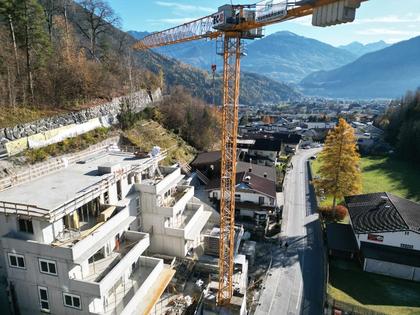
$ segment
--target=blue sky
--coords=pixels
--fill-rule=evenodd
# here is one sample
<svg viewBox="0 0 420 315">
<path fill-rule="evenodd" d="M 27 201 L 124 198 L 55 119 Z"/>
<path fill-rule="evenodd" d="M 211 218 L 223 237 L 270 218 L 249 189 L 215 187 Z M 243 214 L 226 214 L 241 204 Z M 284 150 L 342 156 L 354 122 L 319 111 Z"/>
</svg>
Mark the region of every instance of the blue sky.
<svg viewBox="0 0 420 315">
<path fill-rule="evenodd" d="M 355 41 L 367 43 L 383 40 L 392 43 L 420 35 L 420 0 L 370 0 L 363 3 L 357 11 L 357 17 L 354 23 L 325 28 L 312 27 L 310 17 L 305 17 L 291 21 L 267 27 L 265 31 L 265 35 L 282 30 L 287 30 L 303 36 L 314 38 L 335 45 L 345 44 Z M 231 1 L 227 0 L 107 0 L 121 18 L 123 30 L 156 31 L 172 27 L 200 17 L 208 15 L 217 11 L 217 7 Z M 243 0 L 237 0 L 232 3 L 244 4 L 255 3 L 255 1 Z"/>
</svg>

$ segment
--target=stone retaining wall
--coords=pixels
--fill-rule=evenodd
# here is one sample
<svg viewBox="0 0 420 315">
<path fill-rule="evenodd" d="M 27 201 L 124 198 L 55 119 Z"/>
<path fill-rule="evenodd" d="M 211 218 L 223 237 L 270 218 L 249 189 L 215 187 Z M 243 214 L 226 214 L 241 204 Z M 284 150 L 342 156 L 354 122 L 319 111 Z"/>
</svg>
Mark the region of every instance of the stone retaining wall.
<svg viewBox="0 0 420 315">
<path fill-rule="evenodd" d="M 60 135 L 65 138 L 71 134 L 74 136 L 85 132 L 93 128 L 87 128 L 88 125 L 96 126 L 98 120 L 102 126 L 108 126 L 117 123 L 117 118 L 120 108 L 120 102 L 125 97 L 118 97 L 107 103 L 78 111 L 45 118 L 28 123 L 5 128 L 0 128 L 0 153 L 6 151 L 8 156 L 17 154 L 28 148 L 42 146 L 43 143 L 47 144 L 60 141 Z M 161 100 L 161 90 L 158 89 L 153 92 L 149 92 L 142 90 L 132 94 L 130 98 L 132 102 L 134 111 L 138 112 L 157 101 Z M 74 132 L 68 133 L 69 129 L 74 130 Z M 36 146 L 30 144 L 37 143 Z"/>
</svg>

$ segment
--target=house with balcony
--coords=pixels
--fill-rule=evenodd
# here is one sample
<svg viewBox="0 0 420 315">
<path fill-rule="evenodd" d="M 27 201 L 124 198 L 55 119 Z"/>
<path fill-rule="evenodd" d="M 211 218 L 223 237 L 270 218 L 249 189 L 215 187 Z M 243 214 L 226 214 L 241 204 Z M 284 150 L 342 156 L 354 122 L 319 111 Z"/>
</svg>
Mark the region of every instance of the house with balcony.
<svg viewBox="0 0 420 315">
<path fill-rule="evenodd" d="M 6 279 L 11 302 L 16 314 L 37 314 L 41 312 L 56 314 L 149 314 L 174 273 L 160 259 L 144 256 L 151 244 L 151 236 L 143 230 L 140 214 L 145 203 L 140 201 L 142 196 L 136 186 L 151 180 L 150 174 L 154 174 L 163 155 L 140 159 L 129 153 L 101 151 L 73 163 L 64 163 L 63 167 L 47 174 L 28 173 L 24 180 L 0 192 L 0 273 Z M 194 206 L 185 204 L 185 217 Z M 186 219 L 175 227 L 188 225 Z"/>
<path fill-rule="evenodd" d="M 239 217 L 254 219 L 258 220 L 258 216 L 264 212 L 266 218 L 269 213 L 274 213 L 277 207 L 276 190 L 276 183 L 265 175 L 259 177 L 251 167 L 249 170 L 245 171 L 237 170 L 236 177 L 235 204 L 235 215 Z M 208 193 L 209 198 L 215 202 L 217 206 L 220 200 L 220 177 L 211 180 L 205 188 Z"/>
<path fill-rule="evenodd" d="M 159 167 L 151 174 L 139 183 L 135 184 L 135 189 L 140 192 L 141 222 L 143 230 L 149 232 L 151 236 L 150 252 L 177 257 L 184 257 L 187 255 L 192 255 L 194 251 L 201 243 L 201 233 L 204 227 L 210 219 L 212 213 L 204 209 L 203 205 L 194 201 L 194 187 L 182 184 L 183 176 L 179 167 Z"/>
</svg>

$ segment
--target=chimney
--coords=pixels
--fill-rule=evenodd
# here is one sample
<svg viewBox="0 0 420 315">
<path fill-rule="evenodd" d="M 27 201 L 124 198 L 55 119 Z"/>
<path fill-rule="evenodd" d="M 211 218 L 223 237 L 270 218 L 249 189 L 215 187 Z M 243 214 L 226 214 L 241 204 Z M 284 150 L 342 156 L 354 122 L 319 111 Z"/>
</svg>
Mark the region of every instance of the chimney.
<svg viewBox="0 0 420 315">
<path fill-rule="evenodd" d="M 267 173 L 265 171 L 264 176 L 264 178 L 267 178 Z"/>
<path fill-rule="evenodd" d="M 253 172 L 252 171 L 252 166 L 250 166 L 249 169 L 249 173 Z"/>
</svg>

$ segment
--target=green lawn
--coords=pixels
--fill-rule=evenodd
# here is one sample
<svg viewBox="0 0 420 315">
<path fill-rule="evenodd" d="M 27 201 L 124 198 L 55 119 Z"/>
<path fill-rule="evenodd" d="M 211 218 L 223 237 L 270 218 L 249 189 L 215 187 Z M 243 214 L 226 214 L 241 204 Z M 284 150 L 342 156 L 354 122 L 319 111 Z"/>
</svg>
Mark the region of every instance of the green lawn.
<svg viewBox="0 0 420 315">
<path fill-rule="evenodd" d="M 387 192 L 406 198 L 416 201 L 420 201 L 420 187 L 419 183 L 420 175 L 420 167 L 419 167 L 408 162 L 391 157 L 363 157 L 361 160 L 363 193 L 380 192 Z M 319 159 L 312 162 L 312 168 L 316 177 L 320 164 Z M 321 204 L 332 204 L 332 198 L 328 198 Z"/>
<path fill-rule="evenodd" d="M 359 306 L 376 311 L 387 314 L 411 315 L 420 314 L 420 283 L 364 272 L 356 263 L 338 260 L 332 260 L 330 263 L 330 268 L 328 292 L 331 297 L 337 300 L 350 304 Z"/>
</svg>

